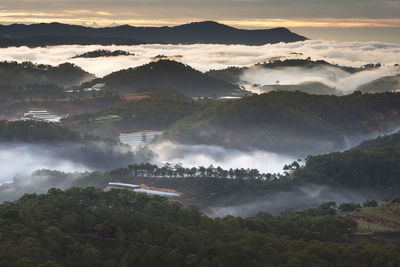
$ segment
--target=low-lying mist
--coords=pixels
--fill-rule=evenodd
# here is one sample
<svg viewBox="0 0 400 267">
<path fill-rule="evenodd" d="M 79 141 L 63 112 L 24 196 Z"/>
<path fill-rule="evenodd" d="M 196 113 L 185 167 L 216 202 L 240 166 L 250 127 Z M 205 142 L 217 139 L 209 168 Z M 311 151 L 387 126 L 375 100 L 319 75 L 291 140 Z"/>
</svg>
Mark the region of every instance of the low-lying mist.
<svg viewBox="0 0 400 267">
<path fill-rule="evenodd" d="M 0 56 L 1 60 L 29 61 L 53 65 L 68 62 L 74 63 L 99 77 L 121 69 L 138 66 L 148 63 L 154 57 L 158 55 L 164 55 L 187 64 L 203 72 L 212 69 L 222 69 L 232 66 L 244 67 L 272 59 L 299 58 L 311 57 L 313 60 L 322 59 L 335 64 L 357 67 L 370 63 L 379 63 L 390 66 L 399 63 L 400 44 L 392 44 L 377 42 L 341 42 L 318 40 L 309 40 L 304 42 L 269 44 L 261 46 L 227 45 L 198 44 L 190 45 L 168 45 L 154 44 L 130 46 L 70 45 L 42 47 L 38 48 L 14 47 L 0 49 Z M 71 58 L 77 55 L 98 49 L 115 50 L 122 50 L 136 54 L 131 56 L 91 58 Z"/>
<path fill-rule="evenodd" d="M 285 191 L 278 192 L 266 195 L 253 202 L 233 206 L 217 207 L 206 210 L 207 214 L 212 217 L 223 217 L 228 215 L 246 217 L 254 215 L 258 212 L 266 212 L 272 214 L 278 214 L 289 209 L 296 211 L 317 207 L 323 203 L 333 201 L 338 204 L 352 202 L 359 203 L 363 202 L 368 198 L 362 194 L 345 190 L 339 190 L 331 188 L 327 186 L 321 186 L 313 184 L 306 184 L 308 185 L 298 186 L 296 189 L 289 192 Z M 372 195 L 368 195 L 369 199 L 374 199 L 378 196 Z"/>
<path fill-rule="evenodd" d="M 47 169 L 69 172 L 99 170 L 107 170 L 121 167 L 125 167 L 134 161 L 134 155 L 128 148 L 111 146 L 101 143 L 96 143 L 91 145 L 83 144 L 58 144 L 54 145 L 40 144 L 12 143 L 2 143 L 0 146 L 0 184 L 12 181 L 16 175 L 29 174 L 36 170 Z"/>
<path fill-rule="evenodd" d="M 207 145 L 185 145 L 167 141 L 151 145 L 149 147 L 155 154 L 153 161 L 159 165 L 168 162 L 173 164 L 182 163 L 184 167 L 203 166 L 207 167 L 212 164 L 215 167 L 219 166 L 225 169 L 234 168 L 256 168 L 262 172 L 271 173 L 277 173 L 282 172 L 283 166 L 296 160 L 297 158 L 281 154 L 258 150 L 254 151 L 243 151 L 223 148 L 223 147 Z"/>
<path fill-rule="evenodd" d="M 352 74 L 346 72 L 338 68 L 327 66 L 322 67 L 306 68 L 296 67 L 274 68 L 275 69 L 261 68 L 251 68 L 247 70 L 241 75 L 240 80 L 246 83 L 264 85 L 294 85 L 303 83 L 314 82 L 322 83 L 338 91 L 343 94 L 347 94 L 352 92 L 360 86 L 382 77 L 400 74 L 400 67 L 390 66 L 386 66 L 375 69 L 362 71 Z"/>
</svg>

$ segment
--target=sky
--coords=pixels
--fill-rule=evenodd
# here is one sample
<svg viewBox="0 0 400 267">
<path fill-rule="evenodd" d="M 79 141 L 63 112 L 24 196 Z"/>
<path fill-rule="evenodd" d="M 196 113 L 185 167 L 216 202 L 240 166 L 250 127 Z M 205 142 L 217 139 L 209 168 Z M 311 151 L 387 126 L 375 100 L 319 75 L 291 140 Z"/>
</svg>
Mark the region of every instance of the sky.
<svg viewBox="0 0 400 267">
<path fill-rule="evenodd" d="M 400 42 L 400 0 L 112 0 L 0 0 L 0 24 L 22 23 L 59 22 L 82 25 L 105 26 L 127 24 L 138 26 L 171 26 L 196 21 L 213 20 L 236 27 L 252 29 L 256 28 L 287 27 L 296 32 L 312 39 L 320 39 L 342 41 L 375 41 Z"/>
</svg>

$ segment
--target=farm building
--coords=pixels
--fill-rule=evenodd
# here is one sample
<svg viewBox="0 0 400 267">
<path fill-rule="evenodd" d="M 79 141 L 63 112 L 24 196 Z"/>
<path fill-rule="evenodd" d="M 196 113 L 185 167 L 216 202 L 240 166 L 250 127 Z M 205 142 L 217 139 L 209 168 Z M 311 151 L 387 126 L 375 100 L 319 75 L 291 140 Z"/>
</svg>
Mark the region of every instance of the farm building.
<svg viewBox="0 0 400 267">
<path fill-rule="evenodd" d="M 142 131 L 130 133 L 120 133 L 120 134 L 119 138 L 121 143 L 130 145 L 131 147 L 135 148 L 141 145 L 151 143 L 157 136 L 161 136 L 163 133 L 163 131 L 154 131 L 148 130 L 146 131 Z"/>
<path fill-rule="evenodd" d="M 154 188 L 150 188 L 145 185 L 138 185 L 125 183 L 113 182 L 109 182 L 107 188 L 106 186 L 105 191 L 107 191 L 113 188 L 122 189 L 127 189 L 132 190 L 135 192 L 143 193 L 151 195 L 155 195 L 167 197 L 173 197 L 177 198 L 181 197 L 181 195 L 175 191 L 171 190 L 164 189 L 165 191 L 160 191 L 163 190 L 163 189 L 157 190 L 155 190 Z"/>
<path fill-rule="evenodd" d="M 140 188 L 140 185 L 138 185 L 123 183 L 113 182 L 109 182 L 108 185 L 112 187 L 118 187 L 132 189 Z"/>
<path fill-rule="evenodd" d="M 62 117 L 51 114 L 46 110 L 32 110 L 22 115 L 24 116 L 20 117 L 20 120 L 36 120 L 52 122 L 59 122 L 61 118 Z"/>
</svg>

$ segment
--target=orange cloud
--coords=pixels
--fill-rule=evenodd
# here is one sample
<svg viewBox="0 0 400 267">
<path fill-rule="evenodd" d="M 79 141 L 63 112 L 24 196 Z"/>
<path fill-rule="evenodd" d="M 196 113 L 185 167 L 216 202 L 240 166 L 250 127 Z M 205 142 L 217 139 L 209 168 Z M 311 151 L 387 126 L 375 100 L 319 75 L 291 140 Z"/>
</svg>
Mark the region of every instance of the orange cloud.
<svg viewBox="0 0 400 267">
<path fill-rule="evenodd" d="M 95 23 L 100 26 L 117 25 L 127 24 L 139 26 L 171 26 L 196 21 L 208 20 L 210 18 L 186 18 L 164 19 L 152 19 L 140 18 L 132 19 L 132 16 L 137 17 L 138 15 L 133 13 L 125 14 L 114 14 L 107 11 L 98 10 L 75 9 L 77 10 L 65 10 L 59 13 L 55 13 L 18 11 L 12 11 L 0 10 L 0 24 L 21 23 L 42 23 L 57 22 L 73 24 L 91 24 Z M 297 27 L 317 27 L 321 28 L 328 27 L 340 27 L 344 28 L 365 27 L 400 27 L 400 18 L 373 19 L 357 18 L 348 18 L 344 19 L 332 18 L 303 18 L 291 19 L 268 18 L 264 19 L 228 19 L 218 20 L 218 22 L 240 28 L 261 28 L 284 27 L 294 28 Z"/>
</svg>

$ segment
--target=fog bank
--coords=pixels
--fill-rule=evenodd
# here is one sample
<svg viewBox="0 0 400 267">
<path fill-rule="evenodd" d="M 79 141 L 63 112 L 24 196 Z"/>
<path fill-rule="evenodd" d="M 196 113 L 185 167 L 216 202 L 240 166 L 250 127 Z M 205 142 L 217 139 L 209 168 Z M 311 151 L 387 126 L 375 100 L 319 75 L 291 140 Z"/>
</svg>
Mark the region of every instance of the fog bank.
<svg viewBox="0 0 400 267">
<path fill-rule="evenodd" d="M 56 65 L 66 62 L 74 63 L 99 77 L 103 76 L 115 71 L 145 64 L 151 61 L 156 55 L 164 55 L 187 64 L 203 72 L 212 69 L 221 69 L 231 66 L 242 67 L 273 59 L 298 58 L 310 57 L 314 60 L 322 59 L 335 64 L 357 67 L 370 63 L 379 63 L 390 66 L 399 62 L 400 44 L 393 44 L 377 42 L 341 42 L 318 40 L 310 40 L 302 42 L 270 44 L 259 46 L 231 45 L 198 44 L 190 45 L 167 45 L 155 44 L 128 46 L 70 45 L 30 48 L 26 47 L 0 48 L 0 60 L 31 61 L 37 63 Z M 119 49 L 136 54 L 131 56 L 91 58 L 71 58 L 77 55 L 98 49 L 115 50 Z"/>
<path fill-rule="evenodd" d="M 175 164 L 178 163 L 182 163 L 186 167 L 203 166 L 207 167 L 211 164 L 216 167 L 219 166 L 224 169 L 235 168 L 255 168 L 266 173 L 275 173 L 282 172 L 283 165 L 291 163 L 296 160 L 296 158 L 281 154 L 264 151 L 242 151 L 230 149 L 226 149 L 218 146 L 204 145 L 186 145 L 173 143 L 168 141 L 151 145 L 149 147 L 155 154 L 153 161 L 156 164 L 163 164 L 167 162 Z"/>
<path fill-rule="evenodd" d="M 240 80 L 251 84 L 268 85 L 294 85 L 303 83 L 314 82 L 322 83 L 344 94 L 352 93 L 359 86 L 370 82 L 382 77 L 400 74 L 400 67 L 390 66 L 385 66 L 380 68 L 362 71 L 352 74 L 346 72 L 338 68 L 327 66 L 322 67 L 306 68 L 296 67 L 274 68 L 275 69 L 263 68 L 251 68 L 247 70 L 241 75 Z"/>
<path fill-rule="evenodd" d="M 100 143 L 94 145 L 72 144 L 59 144 L 55 145 L 14 143 L 6 144 L 2 143 L 0 146 L 0 184 L 12 181 L 15 175 L 30 174 L 34 171 L 42 169 L 48 169 L 69 172 L 99 170 L 106 170 L 121 167 L 125 167 L 133 162 L 133 154 L 127 148 L 117 147 L 113 147 Z"/>
<path fill-rule="evenodd" d="M 323 203 L 333 201 L 338 204 L 352 202 L 361 203 L 366 200 L 366 196 L 357 193 L 344 190 L 338 191 L 327 186 L 321 186 L 313 184 L 307 184 L 309 185 L 300 186 L 295 190 L 288 192 L 283 191 L 270 194 L 260 198 L 259 200 L 252 202 L 234 206 L 218 207 L 206 211 L 209 216 L 214 217 L 223 217 L 229 215 L 246 217 L 254 215 L 258 212 L 266 212 L 272 214 L 278 214 L 289 209 L 296 211 L 304 210 L 304 209 L 317 207 Z M 373 198 L 377 196 L 368 196 Z"/>
</svg>

